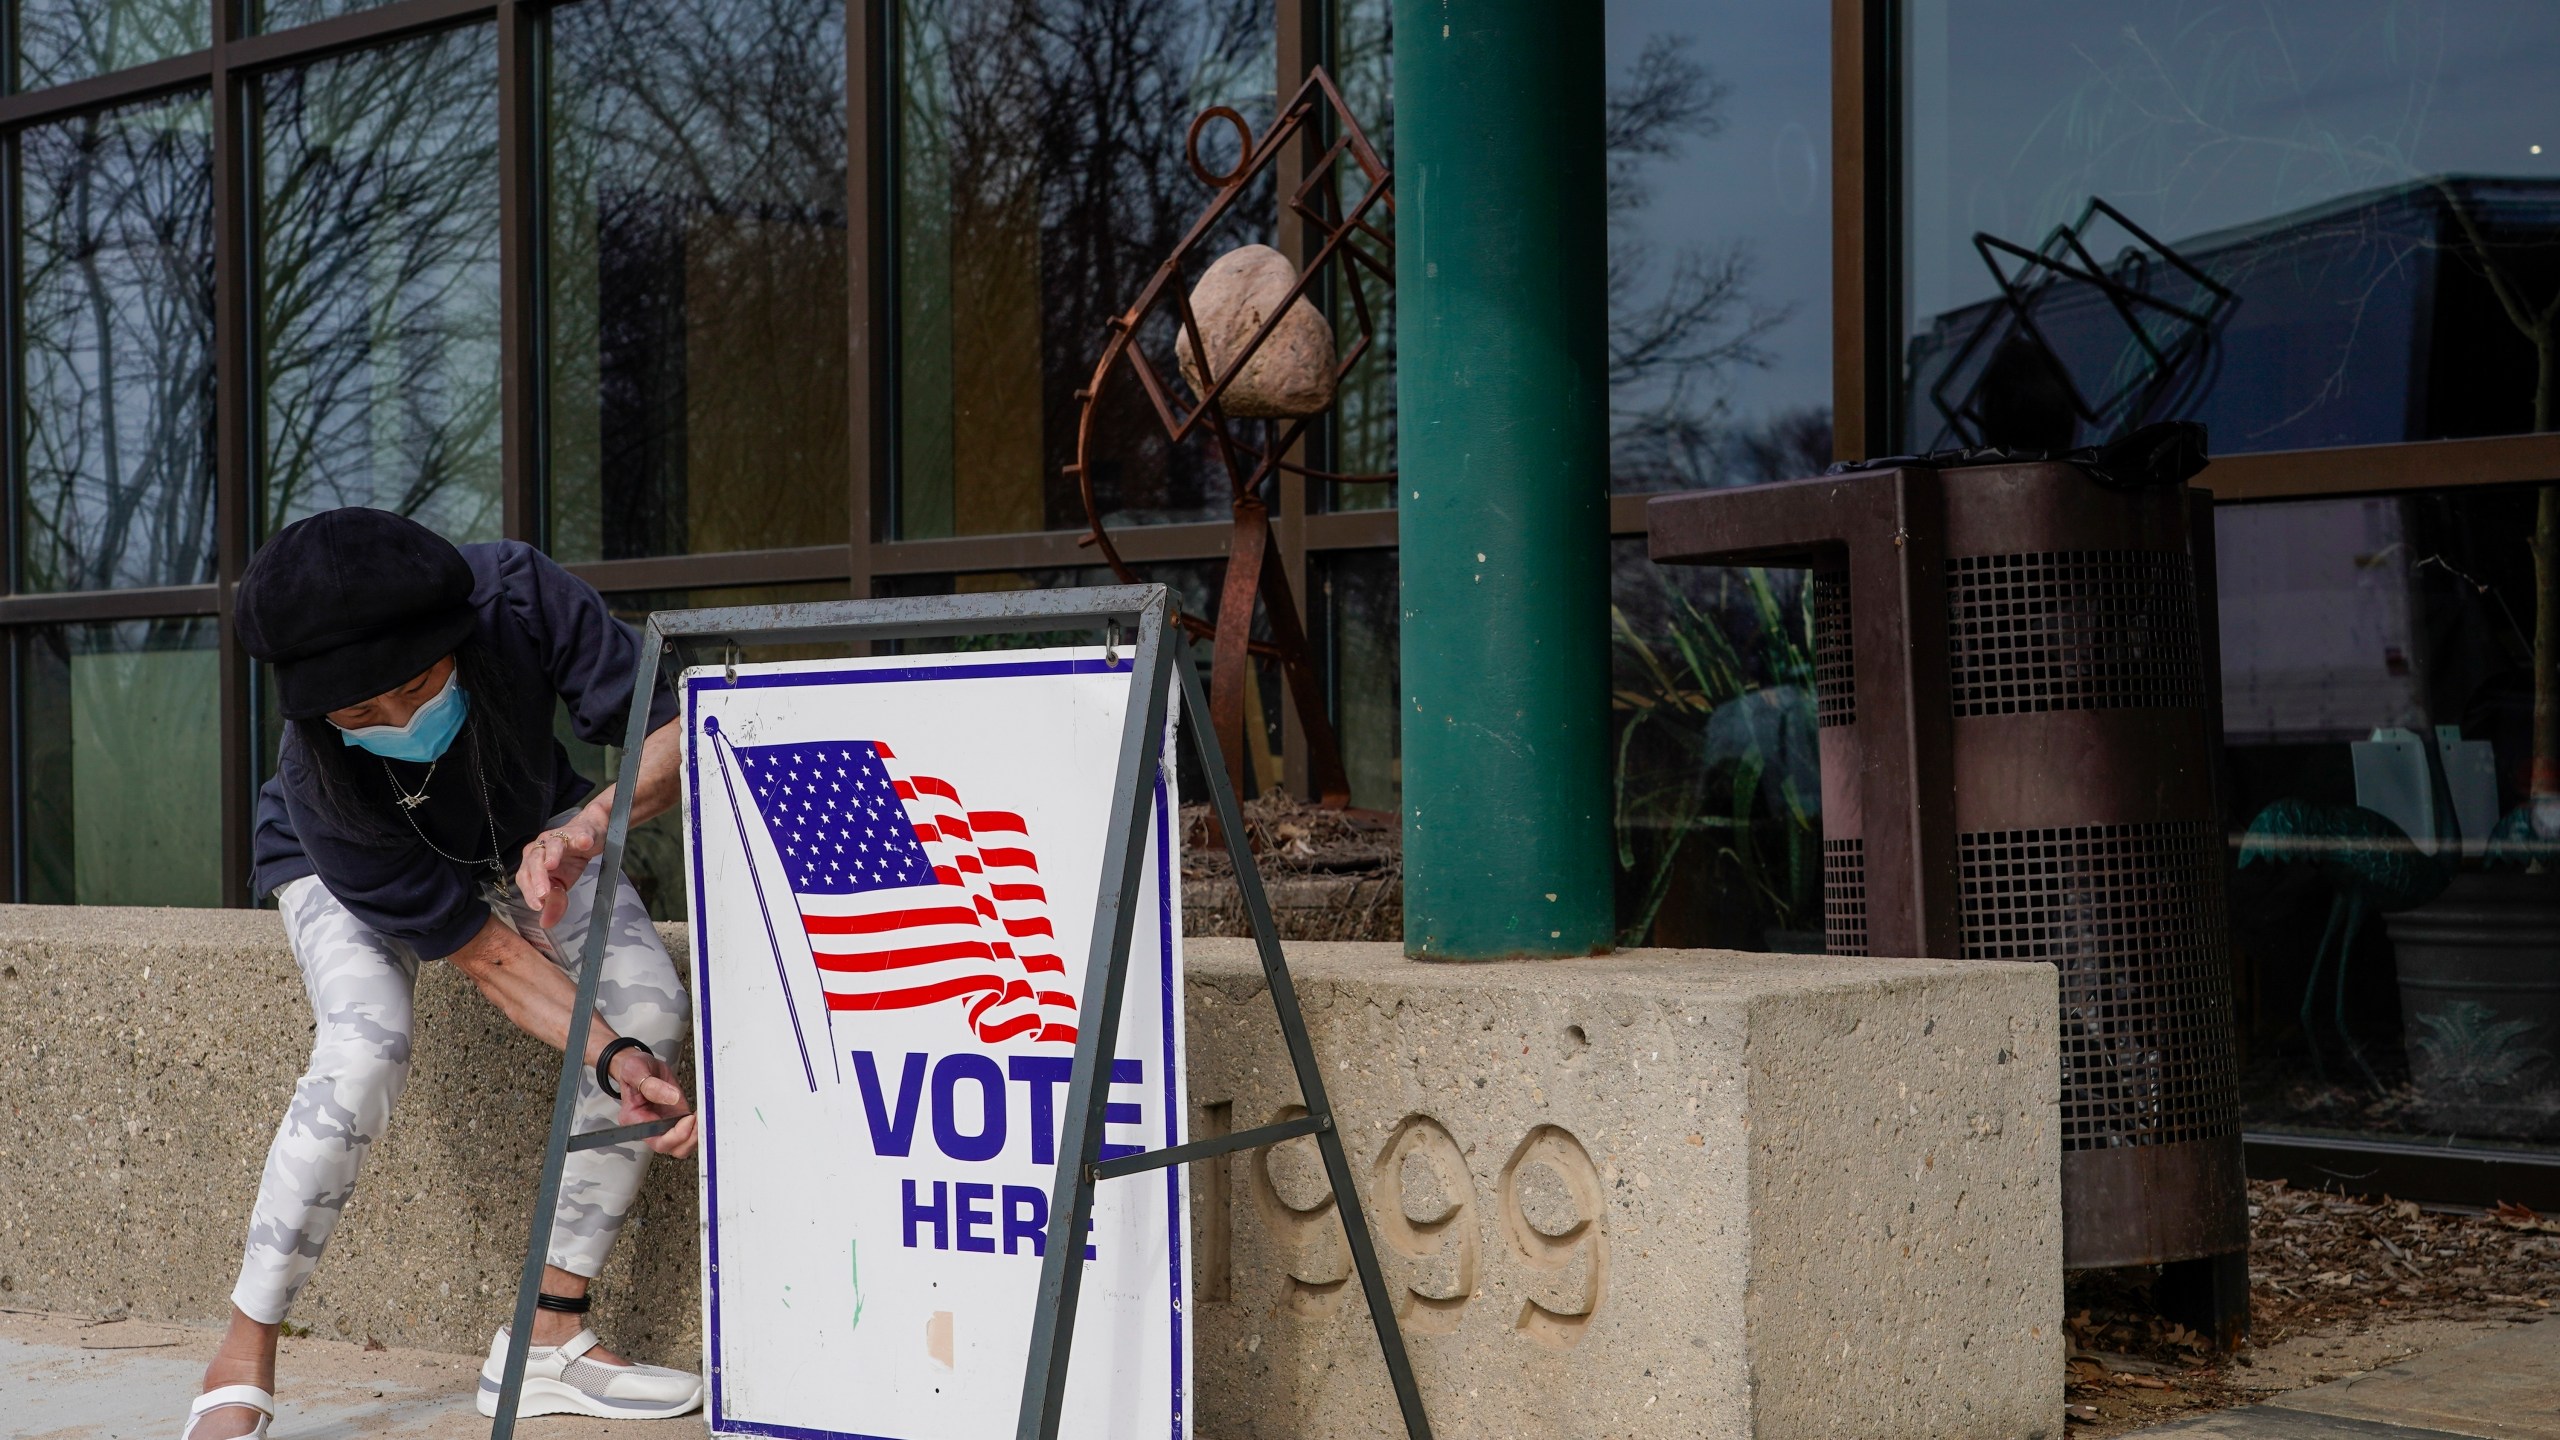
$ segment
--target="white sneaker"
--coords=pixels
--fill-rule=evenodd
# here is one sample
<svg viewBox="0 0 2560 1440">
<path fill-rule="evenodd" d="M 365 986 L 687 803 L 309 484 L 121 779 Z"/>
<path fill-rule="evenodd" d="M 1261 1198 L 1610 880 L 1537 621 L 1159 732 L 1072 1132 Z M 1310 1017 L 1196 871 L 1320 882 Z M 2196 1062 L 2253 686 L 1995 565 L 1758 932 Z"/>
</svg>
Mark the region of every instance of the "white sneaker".
<svg viewBox="0 0 2560 1440">
<path fill-rule="evenodd" d="M 640 1364 L 609 1364 L 587 1357 L 600 1340 L 591 1329 L 583 1329 L 569 1341 L 556 1347 L 534 1346 L 529 1352 L 517 1417 L 567 1413 L 606 1418 L 637 1419 L 670 1418 L 690 1413 L 702 1405 L 702 1377 L 678 1370 Z M 476 1408 L 482 1417 L 496 1417 L 510 1332 L 503 1326 L 496 1334 L 480 1378 Z"/>
</svg>

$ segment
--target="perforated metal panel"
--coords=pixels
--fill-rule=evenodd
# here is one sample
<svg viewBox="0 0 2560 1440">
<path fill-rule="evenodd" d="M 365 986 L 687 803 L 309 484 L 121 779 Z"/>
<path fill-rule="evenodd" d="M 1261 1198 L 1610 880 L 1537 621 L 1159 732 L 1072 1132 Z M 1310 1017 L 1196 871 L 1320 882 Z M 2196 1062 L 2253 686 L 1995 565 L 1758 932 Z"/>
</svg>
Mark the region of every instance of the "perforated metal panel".
<svg viewBox="0 0 2560 1440">
<path fill-rule="evenodd" d="M 1851 641 L 1849 582 L 1845 571 L 1816 571 L 1811 578 L 1815 652 L 1815 672 L 1818 726 L 1825 727 L 1848 725 L 1855 721 L 1854 671 Z"/>
<path fill-rule="evenodd" d="M 2212 821 L 2197 820 L 1966 833 L 1959 837 L 1964 954 L 1969 958 L 2050 961 L 2061 971 L 2062 1144 L 2065 1151 L 2128 1145 L 2167 1144 L 2228 1136 L 2237 1126 L 2227 935 L 2221 884 L 2222 838 Z"/>
<path fill-rule="evenodd" d="M 1826 951 L 1832 955 L 1868 955 L 1868 933 L 1862 839 L 1854 838 L 1826 838 L 1823 842 L 1824 908 Z"/>
<path fill-rule="evenodd" d="M 1958 557 L 1948 560 L 1953 713 L 1960 717 L 2054 710 L 2191 707 L 2207 705 L 2191 561 L 2185 552 L 2086 550 Z"/>
</svg>

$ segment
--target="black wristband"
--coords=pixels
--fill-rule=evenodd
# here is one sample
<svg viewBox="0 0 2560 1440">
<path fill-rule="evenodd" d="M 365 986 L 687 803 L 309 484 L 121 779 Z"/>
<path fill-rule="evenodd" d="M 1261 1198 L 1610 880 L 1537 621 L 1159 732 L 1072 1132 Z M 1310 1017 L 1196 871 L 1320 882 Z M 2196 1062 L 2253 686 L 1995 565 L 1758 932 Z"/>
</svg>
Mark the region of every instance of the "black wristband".
<svg viewBox="0 0 2560 1440">
<path fill-rule="evenodd" d="M 633 1036 L 621 1036 L 608 1043 L 598 1057 L 594 1069 L 598 1084 L 605 1094 L 618 1100 L 623 1098 L 610 1073 L 610 1066 L 615 1057 L 625 1049 L 647 1049 L 645 1042 Z"/>
<path fill-rule="evenodd" d="M 591 1300 L 589 1296 L 567 1297 L 554 1295 L 546 1292 L 537 1292 L 537 1308 L 541 1310 L 573 1314 L 585 1314 L 591 1310 Z"/>
</svg>

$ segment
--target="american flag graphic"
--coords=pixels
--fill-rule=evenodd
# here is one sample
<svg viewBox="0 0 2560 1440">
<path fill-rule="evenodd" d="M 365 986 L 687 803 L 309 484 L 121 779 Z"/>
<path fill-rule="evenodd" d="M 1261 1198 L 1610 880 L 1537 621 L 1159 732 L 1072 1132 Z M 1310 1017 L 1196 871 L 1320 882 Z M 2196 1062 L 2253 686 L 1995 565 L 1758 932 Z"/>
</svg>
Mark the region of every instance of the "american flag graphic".
<svg viewBox="0 0 2560 1440">
<path fill-rule="evenodd" d="M 968 809 L 954 785 L 928 775 L 899 776 L 891 748 L 874 740 L 738 747 L 720 737 L 779 854 L 808 938 L 829 1013 L 960 1006 L 979 1041 L 1075 1042 L 1075 1012 L 1025 821 L 1018 813 Z"/>
</svg>

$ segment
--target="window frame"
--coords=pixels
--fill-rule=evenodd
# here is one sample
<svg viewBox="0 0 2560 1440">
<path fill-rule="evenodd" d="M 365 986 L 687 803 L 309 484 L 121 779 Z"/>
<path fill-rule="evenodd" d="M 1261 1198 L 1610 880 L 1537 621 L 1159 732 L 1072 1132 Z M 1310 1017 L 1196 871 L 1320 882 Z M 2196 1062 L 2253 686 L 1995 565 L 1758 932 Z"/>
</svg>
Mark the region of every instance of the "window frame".
<svg viewBox="0 0 2560 1440">
<path fill-rule="evenodd" d="M 1899 427 L 1904 231 L 1902 5 L 1899 0 L 1831 0 L 1833 59 L 1834 400 L 1836 458 L 1858 459 L 1891 446 Z M 2240 454 L 2215 459 L 2200 482 L 2222 505 L 2560 480 L 2560 432 Z"/>
<path fill-rule="evenodd" d="M 258 74 L 445 30 L 491 24 L 498 49 L 501 509 L 504 536 L 545 545 L 543 84 L 546 0 L 400 0 L 290 29 L 258 33 L 249 26 L 251 0 L 210 0 L 212 43 L 190 53 L 38 90 L 0 92 L 0 145 L 14 187 L 16 135 L 26 127 L 194 90 L 210 95 L 213 123 L 216 374 L 216 579 L 212 584 L 33 594 L 0 573 L 0 637 L 40 623 L 219 615 L 223 904 L 249 906 L 250 835 L 259 774 L 259 680 L 230 623 L 237 583 L 253 547 L 257 404 L 253 360 L 253 92 Z M 850 299 L 849 530 L 842 544 L 579 563 L 567 567 L 607 592 L 839 581 L 855 596 L 894 576 L 1056 568 L 1090 561 L 1074 529 L 903 541 L 883 538 L 893 425 L 888 37 L 886 0 L 846 0 L 848 161 Z M 1315 513 L 1302 478 L 1283 476 L 1272 520 L 1293 593 L 1304 597 L 1310 552 L 1394 546 L 1394 511 Z M 1223 559 L 1230 528 L 1220 521 L 1133 527 L 1116 535 L 1123 553 L 1140 564 Z M 1325 51 L 1327 0 L 1276 0 L 1278 92 L 1291 93 Z M 11 900 L 26 895 L 15 742 L 18 690 L 13 659 L 0 736 L 13 758 L 0 766 L 0 866 Z M 7 376 L 7 571 L 15 571 L 21 387 L 13 335 L 0 369 Z M 1615 503 L 1613 529 L 1641 533 L 1641 503 Z M 16 303 L 15 232 L 6 241 L 5 303 Z M 1307 238 L 1283 216 L 1282 248 L 1301 254 Z M 1293 715 L 1286 747 L 1293 784 L 1302 782 Z"/>
<path fill-rule="evenodd" d="M 36 595 L 17 591 L 16 570 L 22 391 L 13 325 L 5 358 L 9 563 L 0 572 L 0 633 L 34 624 L 212 614 L 220 616 L 224 904 L 247 906 L 250 828 L 257 782 L 257 677 L 229 622 L 236 584 L 250 553 L 256 407 L 252 354 L 250 94 L 260 73 L 437 31 L 490 23 L 498 47 L 501 330 L 501 509 L 506 536 L 544 544 L 543 94 L 547 0 L 400 0 L 287 30 L 255 34 L 247 25 L 250 0 L 210 0 L 212 41 L 206 49 L 52 87 L 0 93 L 0 143 L 15 190 L 17 134 L 29 126 L 189 91 L 208 93 L 213 115 L 217 431 L 215 583 Z M 894 576 L 1058 568 L 1090 559 L 1075 529 L 901 541 L 883 537 L 894 423 L 890 91 L 887 0 L 847 0 L 847 88 L 850 305 L 848 532 L 842 544 L 592 562 L 569 567 L 606 591 L 713 588 L 744 583 L 841 582 L 855 596 Z M 1837 453 L 1859 457 L 1891 431 L 1900 333 L 1899 0 L 1832 0 L 1833 399 Z M 2560 479 L 2560 433 L 2245 455 L 2216 461 L 2206 483 L 2226 503 Z M 1280 562 L 1302 607 L 1316 553 L 1395 546 L 1396 511 L 1324 511 L 1301 476 L 1281 477 L 1272 516 Z M 1291 93 L 1327 51 L 1329 0 L 1275 0 L 1278 93 Z M 1129 527 L 1114 539 L 1138 563 L 1214 560 L 1226 555 L 1230 527 L 1215 521 Z M 24 894 L 15 760 L 0 766 L 0 829 L 11 898 Z M 1610 497 L 1611 535 L 1644 534 L 1644 495 Z M 5 241 L 4 312 L 16 308 L 15 229 Z M 0 743 L 9 743 L 17 724 L 14 669 L 0 717 Z M 1287 711 L 1289 781 L 1303 784 L 1294 715 Z M 1279 248 L 1303 255 L 1304 228 L 1282 215 Z"/>
</svg>

